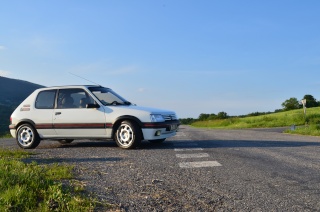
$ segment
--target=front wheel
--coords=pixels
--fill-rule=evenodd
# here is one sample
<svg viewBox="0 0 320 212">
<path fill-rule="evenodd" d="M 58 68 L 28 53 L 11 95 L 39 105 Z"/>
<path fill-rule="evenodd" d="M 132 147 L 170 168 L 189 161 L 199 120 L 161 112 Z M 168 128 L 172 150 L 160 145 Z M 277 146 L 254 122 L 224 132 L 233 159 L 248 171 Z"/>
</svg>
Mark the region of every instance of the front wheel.
<svg viewBox="0 0 320 212">
<path fill-rule="evenodd" d="M 23 124 L 18 128 L 17 133 L 17 137 L 16 137 L 18 145 L 22 148 L 25 149 L 31 149 L 35 148 L 39 145 L 40 141 L 40 138 L 36 130 L 29 124 Z"/>
<path fill-rule="evenodd" d="M 140 128 L 134 122 L 128 121 L 123 121 L 117 129 L 116 133 L 115 134 L 115 140 L 118 146 L 125 149 L 132 149 L 138 146 L 140 143 L 142 139 L 142 134 Z"/>
</svg>

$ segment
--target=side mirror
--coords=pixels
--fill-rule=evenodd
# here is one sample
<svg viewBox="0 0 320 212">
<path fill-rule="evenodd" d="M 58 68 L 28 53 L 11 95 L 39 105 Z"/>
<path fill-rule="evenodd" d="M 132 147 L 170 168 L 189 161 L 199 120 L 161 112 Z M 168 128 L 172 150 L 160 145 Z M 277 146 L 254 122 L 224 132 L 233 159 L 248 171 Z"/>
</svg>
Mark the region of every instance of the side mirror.
<svg viewBox="0 0 320 212">
<path fill-rule="evenodd" d="M 86 104 L 86 108 L 100 108 L 100 105 L 96 104 Z"/>
</svg>

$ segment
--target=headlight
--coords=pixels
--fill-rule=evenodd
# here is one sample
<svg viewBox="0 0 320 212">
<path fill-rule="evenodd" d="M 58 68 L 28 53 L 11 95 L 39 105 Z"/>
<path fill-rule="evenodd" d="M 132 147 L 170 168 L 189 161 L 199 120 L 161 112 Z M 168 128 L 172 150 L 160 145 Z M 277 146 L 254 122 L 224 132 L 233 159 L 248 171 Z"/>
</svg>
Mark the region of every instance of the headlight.
<svg viewBox="0 0 320 212">
<path fill-rule="evenodd" d="M 150 116 L 151 122 L 165 122 L 165 120 L 162 115 L 155 114 L 151 114 Z"/>
</svg>

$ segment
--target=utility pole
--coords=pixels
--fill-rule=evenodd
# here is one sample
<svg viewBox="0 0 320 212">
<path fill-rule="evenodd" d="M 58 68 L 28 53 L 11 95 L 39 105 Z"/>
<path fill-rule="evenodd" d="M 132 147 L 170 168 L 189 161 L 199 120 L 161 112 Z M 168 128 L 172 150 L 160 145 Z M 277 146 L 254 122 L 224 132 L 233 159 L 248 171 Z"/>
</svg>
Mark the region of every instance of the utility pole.
<svg viewBox="0 0 320 212">
<path fill-rule="evenodd" d="M 302 99 L 301 102 L 303 105 L 304 113 L 304 117 L 306 121 L 306 99 Z"/>
</svg>

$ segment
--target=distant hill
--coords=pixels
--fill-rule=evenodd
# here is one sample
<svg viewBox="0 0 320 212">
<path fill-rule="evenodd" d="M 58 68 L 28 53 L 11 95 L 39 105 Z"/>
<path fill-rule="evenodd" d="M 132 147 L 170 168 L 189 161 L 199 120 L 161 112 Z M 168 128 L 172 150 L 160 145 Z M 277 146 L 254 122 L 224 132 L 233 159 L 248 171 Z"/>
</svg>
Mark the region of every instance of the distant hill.
<svg viewBox="0 0 320 212">
<path fill-rule="evenodd" d="M 17 106 L 18 105 L 29 95 L 36 89 L 44 87 L 44 86 L 25 81 L 3 77 L 0 76 L 0 104 L 5 105 L 13 105 Z"/>
<path fill-rule="evenodd" d="M 8 126 L 10 123 L 10 115 L 19 104 L 36 89 L 44 87 L 44 86 L 36 84 L 21 80 L 14 79 L 3 77 L 0 76 L 0 135 L 9 133 L 9 129 Z"/>
</svg>

